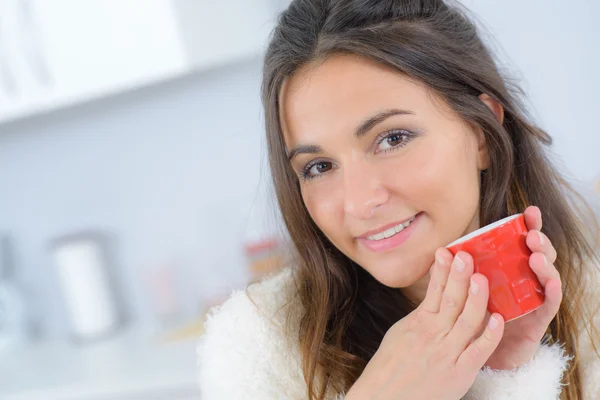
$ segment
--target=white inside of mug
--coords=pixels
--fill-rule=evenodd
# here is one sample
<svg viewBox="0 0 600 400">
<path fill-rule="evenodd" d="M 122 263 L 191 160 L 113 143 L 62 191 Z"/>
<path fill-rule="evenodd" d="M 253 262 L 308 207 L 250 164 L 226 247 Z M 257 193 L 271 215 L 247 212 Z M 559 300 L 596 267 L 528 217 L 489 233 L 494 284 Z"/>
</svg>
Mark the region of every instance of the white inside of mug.
<svg viewBox="0 0 600 400">
<path fill-rule="evenodd" d="M 514 219 L 523 214 L 521 213 L 515 214 L 504 218 L 495 222 L 485 226 L 466 235 L 458 239 L 446 246 L 447 248 L 460 243 L 471 239 L 484 233 L 489 231 Z"/>
</svg>

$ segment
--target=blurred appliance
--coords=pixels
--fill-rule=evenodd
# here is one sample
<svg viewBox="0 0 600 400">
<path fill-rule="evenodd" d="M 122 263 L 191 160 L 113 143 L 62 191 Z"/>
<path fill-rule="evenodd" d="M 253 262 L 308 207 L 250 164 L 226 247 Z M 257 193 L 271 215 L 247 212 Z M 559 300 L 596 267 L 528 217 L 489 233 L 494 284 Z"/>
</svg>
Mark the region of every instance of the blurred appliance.
<svg viewBox="0 0 600 400">
<path fill-rule="evenodd" d="M 106 254 L 106 241 L 101 233 L 80 233 L 63 237 L 54 241 L 52 245 L 52 251 L 67 307 L 69 311 L 73 335 L 75 339 L 82 340 L 94 339 L 105 335 L 117 329 L 120 323 L 116 301 L 114 288 L 111 283 Z"/>
</svg>

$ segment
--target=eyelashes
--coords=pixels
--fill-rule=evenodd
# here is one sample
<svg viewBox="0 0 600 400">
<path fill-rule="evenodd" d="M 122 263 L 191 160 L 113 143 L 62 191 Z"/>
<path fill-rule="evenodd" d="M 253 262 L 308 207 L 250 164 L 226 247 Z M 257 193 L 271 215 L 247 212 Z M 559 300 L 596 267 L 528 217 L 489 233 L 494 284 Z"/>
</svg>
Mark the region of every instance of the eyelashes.
<svg viewBox="0 0 600 400">
<path fill-rule="evenodd" d="M 417 133 L 401 129 L 396 129 L 394 130 L 384 132 L 377 136 L 372 147 L 375 154 L 386 153 L 397 150 L 403 147 L 418 134 Z M 323 159 L 315 159 L 306 164 L 300 172 L 300 178 L 305 181 L 309 181 L 322 176 L 334 168 L 333 164 L 331 161 Z M 383 145 L 383 148 L 379 148 Z"/>
<path fill-rule="evenodd" d="M 410 132 L 403 130 L 393 130 L 391 131 L 385 132 L 379 135 L 378 136 L 375 141 L 376 148 L 383 144 L 387 144 L 391 146 L 389 147 L 376 153 L 382 152 L 386 153 L 392 150 L 403 147 L 408 143 Z M 394 145 L 390 145 L 388 140 L 394 138 L 401 138 L 402 140 L 401 142 Z"/>
<path fill-rule="evenodd" d="M 311 162 L 304 167 L 301 173 L 301 177 L 306 181 L 311 180 L 317 177 L 317 176 L 321 176 L 324 172 L 328 172 L 326 171 L 318 171 L 321 173 L 317 174 L 311 173 L 311 170 L 315 167 L 321 167 L 326 166 L 331 163 L 330 161 L 318 160 Z M 331 169 L 330 167 L 328 170 Z"/>
</svg>

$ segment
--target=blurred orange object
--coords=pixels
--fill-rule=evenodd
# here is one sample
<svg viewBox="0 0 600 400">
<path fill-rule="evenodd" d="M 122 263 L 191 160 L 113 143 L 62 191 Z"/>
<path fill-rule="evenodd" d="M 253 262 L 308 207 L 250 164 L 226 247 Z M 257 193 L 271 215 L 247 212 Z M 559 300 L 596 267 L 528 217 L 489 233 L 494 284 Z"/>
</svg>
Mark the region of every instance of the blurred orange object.
<svg viewBox="0 0 600 400">
<path fill-rule="evenodd" d="M 282 267 L 283 263 L 283 259 L 282 248 L 279 242 L 273 238 L 266 238 L 258 241 L 248 242 L 244 247 L 244 251 L 249 263 L 249 268 L 252 280 L 256 280 L 265 275 L 275 271 Z"/>
</svg>

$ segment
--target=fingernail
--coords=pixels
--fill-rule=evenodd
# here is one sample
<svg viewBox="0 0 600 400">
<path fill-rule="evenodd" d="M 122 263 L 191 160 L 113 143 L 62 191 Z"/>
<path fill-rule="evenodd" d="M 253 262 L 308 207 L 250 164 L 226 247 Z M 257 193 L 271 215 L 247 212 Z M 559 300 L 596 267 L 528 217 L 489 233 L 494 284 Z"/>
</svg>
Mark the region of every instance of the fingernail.
<svg viewBox="0 0 600 400">
<path fill-rule="evenodd" d="M 499 325 L 499 323 L 493 316 L 491 317 L 490 318 L 488 324 L 489 329 L 493 330 L 494 329 Z"/>
<path fill-rule="evenodd" d="M 444 263 L 444 261 L 442 257 L 440 257 L 438 253 L 435 253 L 435 260 L 438 265 L 443 265 Z"/>
<path fill-rule="evenodd" d="M 463 272 L 465 269 L 465 263 L 458 255 L 456 256 L 455 257 L 453 263 L 455 269 L 459 272 Z"/>
<path fill-rule="evenodd" d="M 474 282 L 472 278 L 470 281 L 470 288 L 471 292 L 475 295 L 479 293 L 479 285 Z"/>
<path fill-rule="evenodd" d="M 538 232 L 539 237 L 540 241 L 540 245 L 544 245 L 545 240 L 542 234 L 540 233 L 542 232 Z"/>
</svg>

